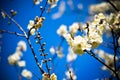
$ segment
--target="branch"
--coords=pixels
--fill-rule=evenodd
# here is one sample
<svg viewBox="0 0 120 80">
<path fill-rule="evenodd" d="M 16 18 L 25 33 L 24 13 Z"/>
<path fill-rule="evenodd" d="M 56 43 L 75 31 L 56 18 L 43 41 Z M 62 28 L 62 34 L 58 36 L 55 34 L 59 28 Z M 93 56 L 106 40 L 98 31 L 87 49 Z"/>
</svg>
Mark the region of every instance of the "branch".
<svg viewBox="0 0 120 80">
<path fill-rule="evenodd" d="M 45 4 L 40 15 L 40 17 L 42 17 L 43 13 L 44 12 L 48 2 L 48 0 L 46 0 Z"/>
<path fill-rule="evenodd" d="M 44 71 L 41 67 L 41 65 L 40 65 L 36 55 L 35 54 L 34 49 L 31 43 L 29 38 L 26 38 L 29 45 L 32 52 L 37 65 L 39 68 L 42 74 L 44 73 Z"/>
<path fill-rule="evenodd" d="M 2 10 L 9 19 L 15 24 L 16 24 L 17 27 L 23 32 L 26 39 L 27 39 L 28 45 L 29 45 L 35 60 L 37 65 L 43 75 L 44 72 L 43 69 L 41 67 L 41 65 L 40 65 L 36 55 L 35 54 L 34 48 L 33 47 L 28 36 L 20 24 L 19 24 L 11 17 L 4 11 Z"/>
<path fill-rule="evenodd" d="M 1 33 L 6 33 L 11 34 L 22 37 L 26 37 L 25 36 L 24 34 L 16 33 L 18 32 L 13 32 L 5 30 L 0 30 Z"/>
<path fill-rule="evenodd" d="M 116 43 L 117 43 L 115 35 L 113 29 L 111 29 L 112 37 L 113 37 L 113 41 L 114 49 L 113 48 L 114 52 L 114 63 L 115 73 L 118 80 L 119 80 L 119 77 L 117 73 L 117 66 L 116 61 L 117 63 L 116 59 L 117 53 L 117 47 Z"/>
<path fill-rule="evenodd" d="M 20 29 L 24 34 L 27 38 L 27 34 L 26 33 L 20 24 L 19 24 L 11 17 L 3 10 L 1 11 L 4 12 L 7 17 Z"/>
<path fill-rule="evenodd" d="M 106 0 L 118 13 L 119 9 L 117 9 L 115 5 L 109 0 Z"/>
<path fill-rule="evenodd" d="M 112 68 L 107 65 L 99 58 L 91 51 L 84 50 L 86 51 L 84 52 L 86 52 L 91 56 L 95 58 L 97 60 L 104 65 L 110 70 L 114 73 L 116 72 L 112 69 Z"/>
</svg>

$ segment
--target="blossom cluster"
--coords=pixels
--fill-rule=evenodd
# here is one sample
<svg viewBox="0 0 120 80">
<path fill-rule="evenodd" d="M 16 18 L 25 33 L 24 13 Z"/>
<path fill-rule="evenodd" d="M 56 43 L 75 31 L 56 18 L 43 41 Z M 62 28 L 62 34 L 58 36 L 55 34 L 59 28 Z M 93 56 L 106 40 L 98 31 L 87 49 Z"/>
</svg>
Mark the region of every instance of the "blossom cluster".
<svg viewBox="0 0 120 80">
<path fill-rule="evenodd" d="M 107 23 L 106 20 L 106 16 L 105 18 L 104 14 L 100 13 L 97 15 L 95 15 L 94 20 L 90 23 L 88 23 L 82 26 L 78 25 L 80 24 L 76 22 L 72 24 L 69 28 L 69 31 L 67 31 L 67 26 L 63 25 L 62 24 L 58 30 L 57 29 L 57 34 L 65 38 L 68 43 L 73 51 L 75 52 L 73 53 L 83 54 L 85 50 L 91 50 L 91 48 L 95 48 L 100 45 L 103 41 L 102 36 L 104 32 L 104 27 L 105 27 Z M 80 35 L 76 35 L 77 32 L 79 31 L 82 30 L 84 34 Z"/>
<path fill-rule="evenodd" d="M 34 20 L 30 20 L 28 26 L 29 27 L 27 27 L 30 32 L 31 35 L 34 35 L 36 30 L 37 30 L 42 27 L 43 22 L 45 19 L 45 17 L 40 17 L 36 16 Z"/>
<path fill-rule="evenodd" d="M 48 3 L 52 9 L 53 8 L 57 5 L 58 0 L 48 0 Z M 34 0 L 34 4 L 37 5 L 38 5 L 44 0 Z"/>
<path fill-rule="evenodd" d="M 54 74 L 56 73 L 52 73 L 49 78 L 49 74 L 45 73 L 43 74 L 42 75 L 42 80 L 57 80 L 57 76 Z"/>
<path fill-rule="evenodd" d="M 26 43 L 24 41 L 20 41 L 19 40 L 18 45 L 15 52 L 8 57 L 8 63 L 11 65 L 16 65 L 21 68 L 24 68 L 26 66 L 26 62 L 23 60 L 21 60 L 22 55 L 23 57 L 22 51 L 26 51 L 27 49 Z M 23 69 L 21 73 L 22 76 L 29 79 L 32 77 L 32 73 L 28 70 L 27 69 Z"/>
</svg>

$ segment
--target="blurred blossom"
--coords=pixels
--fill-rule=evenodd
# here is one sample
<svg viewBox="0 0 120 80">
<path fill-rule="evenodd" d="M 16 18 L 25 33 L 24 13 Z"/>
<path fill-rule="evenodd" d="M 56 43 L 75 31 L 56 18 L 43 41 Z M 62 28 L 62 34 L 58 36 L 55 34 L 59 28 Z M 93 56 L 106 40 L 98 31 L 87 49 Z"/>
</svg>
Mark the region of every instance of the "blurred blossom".
<svg viewBox="0 0 120 80">
<path fill-rule="evenodd" d="M 54 8 L 57 4 L 58 0 L 48 0 L 48 4 L 50 4 L 51 8 Z"/>
<path fill-rule="evenodd" d="M 105 12 L 109 11 L 114 12 L 116 10 L 107 2 L 102 2 L 102 3 L 91 5 L 90 4 L 89 10 L 91 14 L 93 14 L 101 12 L 105 13 Z M 119 11 L 120 9 L 119 10 L 120 5 L 120 1 L 118 0 L 112 0 L 110 1 Z"/>
<path fill-rule="evenodd" d="M 62 36 L 67 33 L 67 26 L 62 24 L 57 31 L 57 34 L 61 36 Z"/>
<path fill-rule="evenodd" d="M 6 14 L 3 12 L 1 12 L 2 17 L 5 19 L 6 18 Z"/>
<path fill-rule="evenodd" d="M 25 41 L 19 41 L 18 44 L 18 48 L 19 46 L 20 50 L 26 51 L 27 49 L 27 47 Z"/>
<path fill-rule="evenodd" d="M 50 80 L 49 75 L 50 74 L 45 73 L 43 74 L 42 75 L 42 80 Z"/>
<path fill-rule="evenodd" d="M 82 10 L 83 9 L 83 5 L 79 3 L 77 6 L 79 10 Z"/>
<path fill-rule="evenodd" d="M 70 62 L 76 60 L 77 56 L 69 46 L 68 51 L 67 58 L 67 62 Z"/>
<path fill-rule="evenodd" d="M 73 0 L 68 0 L 67 3 L 73 11 L 74 7 Z"/>
<path fill-rule="evenodd" d="M 64 56 L 63 51 L 62 53 L 63 49 L 62 47 L 58 47 L 57 52 L 56 50 L 57 55 L 59 58 L 63 58 Z"/>
<path fill-rule="evenodd" d="M 8 63 L 11 65 L 15 65 L 18 61 L 19 59 L 20 61 L 20 57 L 19 54 L 15 53 L 11 55 L 8 57 Z"/>
<path fill-rule="evenodd" d="M 90 5 L 89 10 L 91 14 L 102 12 L 104 13 L 109 10 L 110 10 L 111 6 L 110 4 L 106 2 L 103 2 L 99 4 Z"/>
<path fill-rule="evenodd" d="M 33 78 L 32 77 L 32 74 L 29 70 L 25 69 L 23 70 L 22 71 L 21 75 L 26 78 L 29 79 Z"/>
<path fill-rule="evenodd" d="M 52 73 L 50 77 L 50 80 L 57 80 L 57 75 L 56 77 L 55 73 Z"/>
<path fill-rule="evenodd" d="M 51 47 L 49 51 L 50 51 L 51 54 L 55 54 L 55 52 L 56 52 L 54 47 Z"/>
<path fill-rule="evenodd" d="M 72 35 L 76 34 L 79 28 L 79 23 L 75 22 L 73 24 L 69 26 L 69 31 Z"/>
<path fill-rule="evenodd" d="M 37 5 L 41 4 L 39 3 L 43 1 L 41 0 L 34 0 L 34 4 Z"/>
<path fill-rule="evenodd" d="M 64 1 L 61 1 L 59 7 L 58 8 L 58 12 L 57 12 L 52 15 L 52 19 L 57 19 L 61 17 L 65 11 L 66 7 L 66 5 Z"/>
<path fill-rule="evenodd" d="M 49 78 L 49 74 L 45 73 L 43 74 L 42 75 L 42 80 L 57 80 L 57 76 L 54 74 L 56 73 L 52 73 Z"/>
<path fill-rule="evenodd" d="M 26 62 L 24 61 L 18 61 L 17 64 L 19 67 L 25 67 L 26 66 Z"/>
<path fill-rule="evenodd" d="M 98 54 L 99 57 L 105 61 L 105 64 L 114 69 L 114 55 L 107 53 L 102 50 L 97 50 L 97 48 L 94 52 L 97 54 Z M 104 70 L 109 70 L 106 66 L 102 66 L 101 69 Z M 116 57 L 116 61 L 118 61 L 118 57 Z"/>
<path fill-rule="evenodd" d="M 70 74 L 73 80 L 77 80 L 77 77 L 74 72 L 72 68 L 71 68 L 66 72 L 65 73 L 67 77 L 67 79 L 70 79 Z"/>
</svg>

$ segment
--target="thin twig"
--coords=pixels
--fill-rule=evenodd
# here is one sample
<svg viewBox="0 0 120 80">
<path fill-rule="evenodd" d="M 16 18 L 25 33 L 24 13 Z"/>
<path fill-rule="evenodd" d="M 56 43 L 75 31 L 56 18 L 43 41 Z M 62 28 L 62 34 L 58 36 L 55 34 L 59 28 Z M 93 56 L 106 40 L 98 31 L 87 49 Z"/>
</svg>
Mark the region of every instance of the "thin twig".
<svg viewBox="0 0 120 80">
<path fill-rule="evenodd" d="M 24 34 L 16 33 L 18 32 L 13 32 L 5 30 L 0 30 L 1 33 L 6 33 L 11 34 L 22 37 L 26 37 L 25 36 Z"/>
<path fill-rule="evenodd" d="M 16 24 L 16 26 L 24 33 L 26 40 L 27 38 L 28 45 L 29 45 L 35 60 L 37 65 L 38 66 L 40 71 L 41 71 L 42 75 L 44 72 L 44 71 L 41 67 L 41 65 L 40 65 L 36 55 L 35 54 L 34 48 L 33 47 L 28 36 L 20 24 L 19 24 L 11 17 L 4 11 L 2 10 L 11 21 L 15 24 Z"/>
<path fill-rule="evenodd" d="M 45 4 L 41 12 L 40 17 L 42 17 L 43 13 L 44 12 L 48 2 L 48 0 L 46 0 Z"/>
<path fill-rule="evenodd" d="M 27 34 L 26 33 L 20 24 L 19 24 L 11 17 L 3 10 L 2 10 L 9 19 L 14 23 L 15 23 L 18 28 L 23 32 L 26 37 L 27 37 Z"/>
</svg>

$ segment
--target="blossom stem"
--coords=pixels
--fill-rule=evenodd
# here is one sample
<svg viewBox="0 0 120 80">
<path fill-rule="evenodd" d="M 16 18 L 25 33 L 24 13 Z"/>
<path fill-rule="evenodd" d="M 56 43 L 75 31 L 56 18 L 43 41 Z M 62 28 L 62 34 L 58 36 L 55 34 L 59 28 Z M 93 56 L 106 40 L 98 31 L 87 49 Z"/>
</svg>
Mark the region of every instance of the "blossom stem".
<svg viewBox="0 0 120 80">
<path fill-rule="evenodd" d="M 48 2 L 48 0 L 46 0 L 45 4 L 41 12 L 40 17 L 42 17 L 43 13 L 44 12 Z"/>
<path fill-rule="evenodd" d="M 1 33 L 5 33 L 12 34 L 17 35 L 15 36 L 26 37 L 24 35 L 16 32 L 13 32 L 5 30 L 0 30 Z"/>
<path fill-rule="evenodd" d="M 5 14 L 16 26 L 24 33 L 25 37 L 27 37 L 27 34 L 26 33 L 20 24 L 19 24 L 11 17 L 4 11 L 2 10 Z"/>
</svg>

